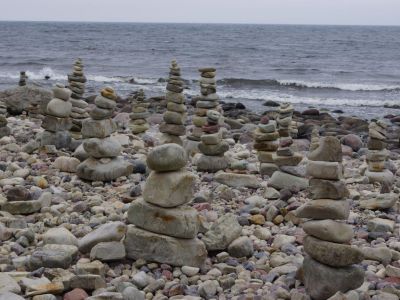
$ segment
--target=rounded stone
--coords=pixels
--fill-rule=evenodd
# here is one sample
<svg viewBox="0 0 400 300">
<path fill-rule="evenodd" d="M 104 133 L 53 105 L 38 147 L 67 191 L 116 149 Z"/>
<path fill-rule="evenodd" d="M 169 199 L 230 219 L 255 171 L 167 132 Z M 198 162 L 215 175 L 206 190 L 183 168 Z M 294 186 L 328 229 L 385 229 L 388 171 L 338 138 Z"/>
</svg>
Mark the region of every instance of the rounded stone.
<svg viewBox="0 0 400 300">
<path fill-rule="evenodd" d="M 182 168 L 186 165 L 187 161 L 187 156 L 185 150 L 180 146 L 176 144 L 165 144 L 160 146 L 156 147 L 148 154 L 147 159 L 147 164 L 149 168 L 155 171 L 161 172 L 172 171 L 176 171 Z"/>
<path fill-rule="evenodd" d="M 56 84 L 56 85 L 53 89 L 53 96 L 56 98 L 66 101 L 70 98 L 72 93 L 69 89 L 64 86 L 60 84 Z"/>
<path fill-rule="evenodd" d="M 72 105 L 69 101 L 65 101 L 57 98 L 53 98 L 47 105 L 47 111 L 50 115 L 61 118 L 68 118 L 71 113 Z"/>
</svg>

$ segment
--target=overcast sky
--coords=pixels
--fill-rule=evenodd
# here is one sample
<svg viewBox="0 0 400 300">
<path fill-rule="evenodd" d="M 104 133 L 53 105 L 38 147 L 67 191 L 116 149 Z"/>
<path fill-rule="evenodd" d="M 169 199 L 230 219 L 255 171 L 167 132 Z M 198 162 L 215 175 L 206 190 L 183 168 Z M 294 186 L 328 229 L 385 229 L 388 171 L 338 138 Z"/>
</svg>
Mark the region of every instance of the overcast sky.
<svg viewBox="0 0 400 300">
<path fill-rule="evenodd" d="M 278 24 L 328 24 L 373 25 L 400 25 L 400 0 L 0 0 L 1 4 L 0 15 L 0 20 L 66 21 L 94 21 L 117 22 L 186 22 L 209 23 L 255 23 Z"/>
</svg>

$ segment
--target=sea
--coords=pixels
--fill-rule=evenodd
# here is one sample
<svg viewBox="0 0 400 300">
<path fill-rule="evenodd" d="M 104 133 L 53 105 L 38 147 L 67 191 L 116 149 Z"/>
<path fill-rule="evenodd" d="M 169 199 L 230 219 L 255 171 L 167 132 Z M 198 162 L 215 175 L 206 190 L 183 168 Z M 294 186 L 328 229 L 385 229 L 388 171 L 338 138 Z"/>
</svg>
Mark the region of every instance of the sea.
<svg viewBox="0 0 400 300">
<path fill-rule="evenodd" d="M 388 114 L 399 114 L 400 110 L 392 108 L 400 105 L 400 27 L 287 25 L 209 24 L 111 23 L 34 22 L 0 22 L 0 90 L 16 86 L 20 71 L 26 71 L 30 82 L 48 87 L 56 82 L 67 83 L 67 74 L 71 72 L 74 60 L 79 57 L 83 60 L 85 73 L 88 79 L 87 95 L 96 94 L 103 86 L 113 86 L 122 97 L 143 88 L 148 96 L 158 96 L 163 94 L 171 60 L 176 59 L 181 67 L 182 76 L 189 83 L 185 92 L 189 97 L 199 93 L 198 81 L 199 77 L 198 68 L 212 66 L 217 68 L 218 92 L 224 101 L 242 103 L 251 110 L 262 112 L 267 109 L 263 104 L 268 100 L 293 103 L 299 110 L 311 107 L 333 111 L 340 110 L 348 114 L 366 118 L 382 117 Z"/>
</svg>

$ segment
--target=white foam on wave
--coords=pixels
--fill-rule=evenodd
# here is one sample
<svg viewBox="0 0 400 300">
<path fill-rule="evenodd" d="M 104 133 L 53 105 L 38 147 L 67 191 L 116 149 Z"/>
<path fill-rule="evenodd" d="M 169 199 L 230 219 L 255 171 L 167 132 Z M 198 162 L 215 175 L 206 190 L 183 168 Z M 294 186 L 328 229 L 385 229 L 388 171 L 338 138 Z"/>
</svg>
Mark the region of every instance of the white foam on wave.
<svg viewBox="0 0 400 300">
<path fill-rule="evenodd" d="M 316 82 L 305 81 L 293 80 L 277 80 L 282 85 L 288 85 L 286 86 L 294 85 L 299 87 L 312 88 L 329 88 L 338 89 L 346 91 L 378 91 L 393 90 L 400 89 L 400 85 L 395 85 L 373 84 L 351 83 L 338 83 Z"/>
<path fill-rule="evenodd" d="M 118 77 L 109 77 L 101 75 L 99 75 L 87 74 L 86 76 L 88 80 L 98 82 L 122 82 L 126 81 L 122 78 Z"/>
</svg>

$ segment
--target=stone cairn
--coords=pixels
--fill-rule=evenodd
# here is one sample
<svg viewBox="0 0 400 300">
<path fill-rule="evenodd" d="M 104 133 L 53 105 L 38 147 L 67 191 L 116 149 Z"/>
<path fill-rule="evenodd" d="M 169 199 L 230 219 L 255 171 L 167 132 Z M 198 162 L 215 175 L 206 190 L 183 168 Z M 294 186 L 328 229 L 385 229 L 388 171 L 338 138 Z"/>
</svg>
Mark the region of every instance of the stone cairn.
<svg viewBox="0 0 400 300">
<path fill-rule="evenodd" d="M 150 104 L 146 102 L 146 98 L 143 89 L 140 89 L 132 103 L 132 112 L 130 115 L 131 122 L 130 123 L 130 128 L 132 133 L 134 134 L 138 134 L 145 133 L 149 128 L 150 127 L 147 121 L 147 119 L 149 116 L 148 108 Z"/>
<path fill-rule="evenodd" d="M 364 283 L 364 272 L 362 268 L 356 265 L 364 259 L 362 252 L 349 244 L 354 235 L 352 227 L 345 223 L 350 213 L 350 204 L 345 198 L 349 195 L 343 178 L 342 153 L 340 141 L 335 137 L 330 136 L 322 138 L 319 147 L 309 154 L 309 159 L 307 167 L 307 174 L 311 177 L 309 191 L 312 200 L 300 207 L 296 212 L 297 217 L 311 219 L 303 224 L 303 229 L 307 235 L 304 239 L 304 250 L 308 256 L 303 261 L 304 283 L 307 291 L 312 298 L 318 300 L 327 299 L 339 291 L 344 293 L 357 288 Z"/>
<path fill-rule="evenodd" d="M 187 156 L 185 151 L 181 146 L 171 143 L 156 147 L 148 154 L 147 165 L 152 170 L 146 182 L 143 192 L 143 197 L 132 203 L 128 211 L 127 221 L 132 225 L 128 225 L 126 237 L 124 242 L 128 259 L 142 259 L 178 266 L 188 266 L 199 267 L 203 265 L 207 257 L 207 253 L 204 243 L 197 238 L 199 227 L 199 218 L 197 210 L 185 205 L 192 200 L 195 177 L 191 172 L 184 170 L 187 163 Z"/>
<path fill-rule="evenodd" d="M 41 126 L 45 130 L 42 134 L 40 144 L 41 146 L 50 145 L 55 145 L 56 148 L 68 148 L 71 143 L 71 136 L 69 131 L 72 125 L 70 117 L 72 106 L 70 99 L 71 95 L 71 91 L 62 84 L 57 84 L 53 89 L 53 98 L 47 105 L 46 111 Z"/>
<path fill-rule="evenodd" d="M 20 73 L 20 77 L 18 85 L 21 86 L 26 86 L 26 81 L 28 77 L 29 76 L 27 76 L 25 71 L 21 71 Z"/>
<path fill-rule="evenodd" d="M 320 136 L 319 135 L 319 131 L 317 126 L 314 126 L 312 130 L 311 135 L 310 143 L 309 152 L 311 152 L 318 148 L 319 144 L 319 140 Z"/>
<path fill-rule="evenodd" d="M 273 187 L 280 189 L 285 188 L 296 189 L 303 189 L 307 187 L 307 182 L 296 168 L 304 157 L 300 153 L 294 152 L 291 148 L 293 141 L 291 136 L 292 126 L 292 118 L 294 109 L 292 105 L 288 103 L 284 103 L 280 105 L 279 112 L 277 119 L 279 135 L 279 147 L 273 157 L 274 162 L 279 168 L 279 170 L 273 173 L 270 182 Z"/>
<path fill-rule="evenodd" d="M 193 116 L 193 125 L 195 126 L 192 131 L 190 136 L 188 136 L 188 139 L 196 141 L 200 141 L 203 131 L 202 127 L 206 125 L 207 119 L 207 110 L 214 110 L 221 111 L 221 108 L 219 106 L 219 97 L 216 91 L 216 79 L 215 81 L 216 69 L 214 68 L 202 68 L 198 70 L 201 74 L 200 84 L 201 96 L 197 97 L 195 116 Z"/>
<path fill-rule="evenodd" d="M 273 173 L 279 169 L 274 162 L 274 157 L 275 153 L 279 146 L 279 134 L 277 130 L 276 121 L 270 120 L 267 116 L 262 117 L 258 126 L 254 132 L 254 137 L 255 141 L 254 145 L 254 149 L 257 150 L 258 159 L 260 163 L 260 174 L 265 175 L 272 176 Z"/>
<path fill-rule="evenodd" d="M 220 131 L 220 123 L 221 115 L 219 112 L 212 110 L 208 110 L 207 115 L 206 124 L 202 127 L 203 133 L 201 137 L 201 141 L 198 145 L 198 148 L 202 154 L 200 156 L 197 161 L 197 171 L 211 172 L 213 173 L 228 168 L 229 164 L 228 159 L 224 155 L 229 149 L 229 145 L 226 141 L 222 139 L 222 131 Z"/>
<path fill-rule="evenodd" d="M 121 154 L 121 145 L 114 139 L 109 136 L 116 131 L 116 126 L 111 117 L 115 109 L 117 96 L 112 88 L 107 87 L 102 90 L 100 95 L 95 98 L 95 106 L 89 113 L 91 118 L 85 119 L 82 123 L 82 137 L 86 139 L 83 143 L 83 147 L 89 157 L 77 166 L 77 174 L 80 178 L 91 181 L 110 181 L 122 176 L 126 176 L 132 173 L 134 167 L 117 155 Z"/>
<path fill-rule="evenodd" d="M 389 170 L 385 169 L 385 162 L 388 156 L 388 152 L 386 149 L 387 144 L 386 141 L 386 131 L 387 125 L 383 121 L 379 120 L 378 121 L 370 123 L 369 128 L 368 152 L 367 154 L 366 161 L 368 165 L 368 169 L 366 170 L 365 174 L 369 179 L 370 183 L 379 182 L 382 186 L 382 192 L 389 193 L 392 185 L 394 181 L 394 176 Z"/>
<path fill-rule="evenodd" d="M 2 101 L 0 101 L 0 138 L 10 135 L 11 131 L 11 129 L 7 126 L 8 122 L 6 117 L 7 113 L 7 109 L 6 104 Z"/>
<path fill-rule="evenodd" d="M 80 134 L 83 120 L 89 117 L 86 108 L 88 107 L 88 103 L 82 99 L 83 95 L 85 91 L 85 84 L 87 80 L 83 72 L 83 65 L 81 59 L 77 59 L 74 64 L 72 74 L 68 75 L 69 88 L 72 92 L 71 98 L 72 108 L 71 116 L 72 120 L 72 126 L 71 130 L 74 134 L 74 138 L 80 138 Z"/>
<path fill-rule="evenodd" d="M 183 94 L 183 82 L 181 78 L 181 74 L 180 69 L 175 59 L 171 64 L 168 82 L 166 89 L 167 89 L 166 97 L 167 105 L 167 110 L 163 116 L 164 122 L 160 126 L 160 130 L 163 134 L 161 139 L 161 143 L 174 143 L 182 145 L 182 141 L 180 137 L 186 134 L 185 122 L 187 114 L 186 113 L 185 98 Z"/>
</svg>

